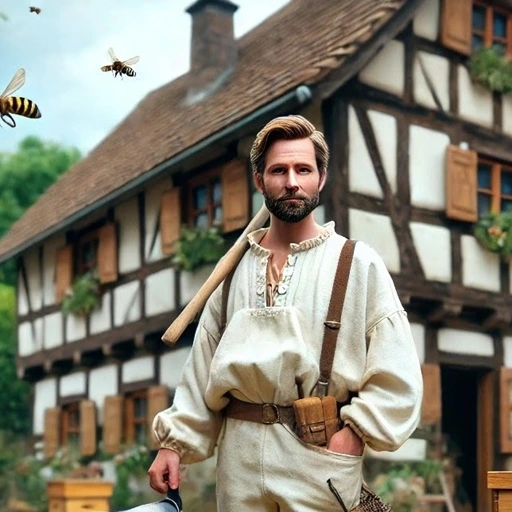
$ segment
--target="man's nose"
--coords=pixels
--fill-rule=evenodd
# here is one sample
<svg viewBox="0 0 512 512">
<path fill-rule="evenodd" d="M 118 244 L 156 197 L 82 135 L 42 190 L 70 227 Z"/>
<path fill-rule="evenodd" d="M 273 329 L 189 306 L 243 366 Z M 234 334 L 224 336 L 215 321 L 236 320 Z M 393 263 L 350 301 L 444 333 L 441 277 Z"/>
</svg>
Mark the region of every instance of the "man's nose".
<svg viewBox="0 0 512 512">
<path fill-rule="evenodd" d="M 291 189 L 295 189 L 299 188 L 298 182 L 296 174 L 293 170 L 289 170 L 287 174 L 286 188 Z"/>
</svg>

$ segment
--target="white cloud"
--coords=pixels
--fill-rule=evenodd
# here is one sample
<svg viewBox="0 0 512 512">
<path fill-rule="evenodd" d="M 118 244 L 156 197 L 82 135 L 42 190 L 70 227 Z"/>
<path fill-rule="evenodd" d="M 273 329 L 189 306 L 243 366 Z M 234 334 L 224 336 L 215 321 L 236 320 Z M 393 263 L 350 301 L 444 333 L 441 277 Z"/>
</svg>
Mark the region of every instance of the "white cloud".
<svg viewBox="0 0 512 512">
<path fill-rule="evenodd" d="M 138 0 L 95 0 L 60 2 L 33 1 L 42 11 L 40 15 L 29 13 L 27 6 L 14 2 L 0 6 L 0 10 L 9 16 L 9 22 L 0 21 L 0 54 L 2 65 L 0 72 L 0 90 L 3 90 L 18 68 L 25 67 L 27 75 L 26 83 L 16 94 L 36 101 L 41 110 L 43 118 L 35 120 L 16 116 L 17 127 L 12 129 L 2 125 L 0 132 L 0 151 L 14 151 L 18 143 L 25 137 L 32 134 L 67 145 L 78 146 L 85 154 L 97 144 L 150 92 L 187 71 L 189 66 L 191 26 L 191 17 L 184 11 L 194 0 L 154 0 L 142 2 Z M 239 7 L 235 15 L 235 34 L 238 38 L 290 0 L 234 0 Z M 122 61 L 139 54 L 140 61 L 133 66 L 138 75 L 134 78 L 126 77 L 122 80 L 100 70 L 101 66 L 109 63 L 107 51 L 111 46 Z"/>
</svg>

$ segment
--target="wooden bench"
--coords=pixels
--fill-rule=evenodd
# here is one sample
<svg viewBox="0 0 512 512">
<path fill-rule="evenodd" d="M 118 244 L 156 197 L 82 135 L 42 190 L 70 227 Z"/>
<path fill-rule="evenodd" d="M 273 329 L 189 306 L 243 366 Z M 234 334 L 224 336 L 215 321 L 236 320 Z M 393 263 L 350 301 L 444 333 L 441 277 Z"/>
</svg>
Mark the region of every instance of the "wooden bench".
<svg viewBox="0 0 512 512">
<path fill-rule="evenodd" d="M 512 471 L 488 471 L 487 476 L 487 486 L 492 492 L 492 512 L 512 512 Z"/>
</svg>

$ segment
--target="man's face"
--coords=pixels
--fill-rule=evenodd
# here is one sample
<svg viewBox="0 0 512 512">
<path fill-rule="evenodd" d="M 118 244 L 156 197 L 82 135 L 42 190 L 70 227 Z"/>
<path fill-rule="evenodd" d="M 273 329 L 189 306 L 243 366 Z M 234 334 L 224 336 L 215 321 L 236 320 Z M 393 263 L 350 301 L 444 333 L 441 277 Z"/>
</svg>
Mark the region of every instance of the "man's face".
<svg viewBox="0 0 512 512">
<path fill-rule="evenodd" d="M 320 176 L 316 162 L 314 146 L 310 138 L 291 140 L 278 140 L 271 145 L 266 156 L 265 168 L 262 174 L 254 173 L 255 186 L 264 196 L 266 205 L 270 213 L 283 222 L 295 223 L 303 220 L 315 209 L 319 201 L 319 193 L 325 184 L 326 172 Z"/>
</svg>

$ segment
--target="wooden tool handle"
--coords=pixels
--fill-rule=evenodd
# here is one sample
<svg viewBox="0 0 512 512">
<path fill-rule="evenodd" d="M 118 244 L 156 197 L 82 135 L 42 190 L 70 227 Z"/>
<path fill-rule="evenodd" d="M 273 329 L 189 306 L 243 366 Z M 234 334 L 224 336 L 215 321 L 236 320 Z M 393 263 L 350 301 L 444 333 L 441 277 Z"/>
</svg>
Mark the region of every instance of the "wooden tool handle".
<svg viewBox="0 0 512 512">
<path fill-rule="evenodd" d="M 195 295 L 183 310 L 167 329 L 162 337 L 162 341 L 172 346 L 183 333 L 186 328 L 194 319 L 204 306 L 210 296 L 229 273 L 239 262 L 245 253 L 247 237 L 248 233 L 263 227 L 269 216 L 269 212 L 264 204 L 260 209 L 233 245 L 218 263 L 208 278 Z"/>
</svg>

